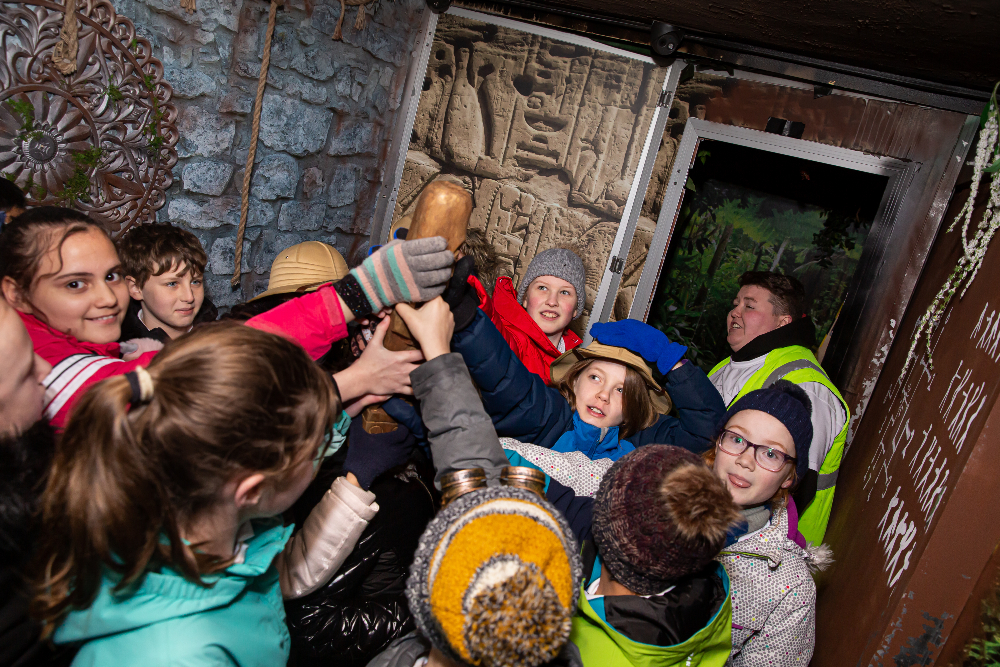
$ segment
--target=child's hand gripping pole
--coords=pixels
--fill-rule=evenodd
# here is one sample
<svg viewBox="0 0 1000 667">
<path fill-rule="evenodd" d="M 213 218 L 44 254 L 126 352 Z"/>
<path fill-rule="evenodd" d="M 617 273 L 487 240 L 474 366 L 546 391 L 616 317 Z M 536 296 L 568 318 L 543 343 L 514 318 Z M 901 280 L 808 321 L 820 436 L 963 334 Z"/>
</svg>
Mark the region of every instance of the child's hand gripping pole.
<svg viewBox="0 0 1000 667">
<path fill-rule="evenodd" d="M 437 181 L 428 185 L 420 195 L 407 236 L 407 241 L 442 236 L 447 242 L 447 249 L 453 252 L 464 242 L 469 219 L 473 207 L 472 198 L 462 186 L 448 181 Z M 420 348 L 402 320 L 394 311 L 389 331 L 385 337 L 384 346 L 392 352 Z M 369 406 L 362 412 L 362 425 L 367 433 L 386 433 L 396 429 L 397 422 L 378 407 Z"/>
</svg>

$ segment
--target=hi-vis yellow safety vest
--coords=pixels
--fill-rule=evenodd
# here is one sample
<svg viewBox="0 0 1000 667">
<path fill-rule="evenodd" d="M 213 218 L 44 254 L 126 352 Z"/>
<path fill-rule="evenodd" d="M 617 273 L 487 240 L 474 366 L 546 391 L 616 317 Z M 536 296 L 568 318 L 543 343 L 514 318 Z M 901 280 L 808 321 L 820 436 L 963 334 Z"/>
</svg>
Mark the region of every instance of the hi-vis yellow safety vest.
<svg viewBox="0 0 1000 667">
<path fill-rule="evenodd" d="M 793 383 L 817 382 L 828 388 L 840 401 L 844 409 L 846 417 L 843 427 L 835 439 L 820 468 L 816 495 L 807 508 L 800 508 L 799 529 L 805 539 L 814 544 L 822 543 L 828 523 L 839 469 L 844 450 L 850 417 L 849 407 L 809 349 L 802 346 L 794 345 L 773 350 L 767 354 L 764 365 L 747 381 L 727 407 L 731 407 L 739 399 L 751 391 L 770 386 L 780 379 L 785 379 Z M 732 361 L 730 356 L 718 364 L 709 373 L 710 378 Z"/>
</svg>

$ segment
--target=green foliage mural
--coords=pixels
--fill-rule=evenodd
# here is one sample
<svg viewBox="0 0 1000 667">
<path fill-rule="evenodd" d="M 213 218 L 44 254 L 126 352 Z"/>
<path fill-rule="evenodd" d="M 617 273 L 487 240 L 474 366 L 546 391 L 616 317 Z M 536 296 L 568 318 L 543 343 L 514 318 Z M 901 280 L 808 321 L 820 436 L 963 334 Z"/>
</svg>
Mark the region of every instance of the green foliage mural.
<svg viewBox="0 0 1000 667">
<path fill-rule="evenodd" d="M 716 142 L 704 142 L 694 166 L 648 320 L 673 339 L 689 346 L 689 356 L 707 371 L 732 352 L 726 342 L 726 317 L 738 288 L 740 274 L 754 270 L 770 270 L 795 276 L 805 286 L 809 312 L 817 329 L 817 347 L 833 326 L 860 258 L 885 185 L 884 178 Z"/>
</svg>

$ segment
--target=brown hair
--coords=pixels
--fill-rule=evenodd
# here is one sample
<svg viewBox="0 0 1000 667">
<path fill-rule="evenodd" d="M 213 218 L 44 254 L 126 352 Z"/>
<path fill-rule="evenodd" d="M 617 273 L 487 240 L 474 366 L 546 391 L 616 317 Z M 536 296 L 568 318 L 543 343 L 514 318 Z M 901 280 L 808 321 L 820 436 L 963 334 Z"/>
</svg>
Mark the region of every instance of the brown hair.
<svg viewBox="0 0 1000 667">
<path fill-rule="evenodd" d="M 117 242 L 117 248 L 122 264 L 123 275 L 133 278 L 139 288 L 143 287 L 151 277 L 161 275 L 177 267 L 185 266 L 196 276 L 203 275 L 208 261 L 205 251 L 197 237 L 190 232 L 167 223 L 156 223 L 136 226 L 127 231 Z"/>
<path fill-rule="evenodd" d="M 139 580 L 148 569 L 168 564 L 193 581 L 201 583 L 201 575 L 225 568 L 231 561 L 196 552 L 198 545 L 186 545 L 180 533 L 188 520 L 215 504 L 220 487 L 240 471 L 263 473 L 280 487 L 291 469 L 315 454 L 341 407 L 330 377 L 319 369 L 299 346 L 279 336 L 233 323 L 209 324 L 169 343 L 147 368 L 154 387 L 150 401 L 130 407 L 130 380 L 122 374 L 102 381 L 87 391 L 75 406 L 55 454 L 42 502 L 42 526 L 33 610 L 50 631 L 70 608 L 87 608 L 97 592 L 104 567 L 120 576 L 116 592 Z"/>
<path fill-rule="evenodd" d="M 775 316 L 791 316 L 793 320 L 803 317 L 805 313 L 805 293 L 803 285 L 795 277 L 766 271 L 748 271 L 741 275 L 738 282 L 741 287 L 751 285 L 760 287 L 772 293 L 769 301 L 773 307 Z"/>
<path fill-rule="evenodd" d="M 797 481 L 797 475 L 793 465 L 790 477 L 792 481 L 791 487 L 785 488 L 779 488 L 769 501 L 772 507 L 777 507 L 786 503 L 791 494 L 790 489 L 794 488 Z M 717 457 L 718 442 L 722 434 L 720 430 L 720 432 L 713 442 L 713 446 L 707 451 L 702 454 L 702 457 L 708 466 L 713 469 L 714 475 L 714 464 Z"/>
<path fill-rule="evenodd" d="M 0 278 L 11 278 L 25 299 L 39 276 L 37 274 L 42 257 L 52 248 L 52 239 L 58 232 L 62 232 L 55 245 L 61 268 L 63 243 L 72 235 L 96 229 L 107 235 L 107 231 L 103 225 L 72 209 L 50 206 L 29 209 L 0 230 Z"/>
<path fill-rule="evenodd" d="M 649 395 L 649 390 L 641 375 L 629 366 L 623 364 L 626 369 L 622 400 L 623 422 L 620 426 L 619 435 L 620 439 L 627 438 L 636 433 L 653 425 L 659 417 Z M 560 381 L 557 386 L 572 408 L 576 409 L 575 385 L 577 380 L 593 362 L 599 360 L 591 358 L 577 361 Z"/>
</svg>

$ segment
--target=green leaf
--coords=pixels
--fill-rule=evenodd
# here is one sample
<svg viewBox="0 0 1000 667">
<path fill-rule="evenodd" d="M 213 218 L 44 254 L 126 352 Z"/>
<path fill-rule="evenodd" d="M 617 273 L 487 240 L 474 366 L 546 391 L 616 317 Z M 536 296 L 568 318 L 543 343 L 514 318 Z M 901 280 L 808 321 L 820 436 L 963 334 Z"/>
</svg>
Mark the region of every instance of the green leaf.
<svg viewBox="0 0 1000 667">
<path fill-rule="evenodd" d="M 984 168 L 984 172 L 987 173 L 994 174 L 1000 171 L 1000 159 L 995 160 L 990 166 Z"/>
<path fill-rule="evenodd" d="M 689 175 L 686 182 L 685 187 L 685 188 L 693 192 L 697 192 L 695 184 Z"/>
</svg>

